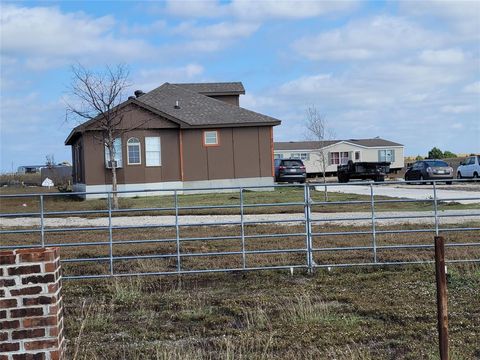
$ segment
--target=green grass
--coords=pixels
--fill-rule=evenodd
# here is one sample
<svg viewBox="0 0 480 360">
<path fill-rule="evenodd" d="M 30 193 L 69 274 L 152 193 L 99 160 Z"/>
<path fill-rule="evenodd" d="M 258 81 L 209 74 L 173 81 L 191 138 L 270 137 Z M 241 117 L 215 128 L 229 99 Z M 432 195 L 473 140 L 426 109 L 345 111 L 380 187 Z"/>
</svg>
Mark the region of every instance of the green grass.
<svg viewBox="0 0 480 360">
<path fill-rule="evenodd" d="M 248 205 L 257 204 L 304 203 L 304 192 L 303 188 L 278 188 L 273 191 L 244 191 L 245 214 L 282 213 L 288 213 L 303 212 L 303 205 L 286 205 L 255 207 L 248 207 Z M 180 210 L 180 214 L 195 214 L 200 215 L 223 214 L 239 214 L 240 195 L 238 192 L 228 193 L 178 195 L 178 203 L 180 207 L 197 206 L 232 206 L 232 208 L 206 209 L 188 209 Z M 119 199 L 120 209 L 163 208 L 170 208 L 170 210 L 156 211 L 134 211 L 115 214 L 115 216 L 156 215 L 174 215 L 174 199 L 173 195 L 159 196 L 144 196 L 140 194 L 136 197 Z M 107 199 L 98 199 L 82 201 L 66 194 L 62 196 L 44 196 L 44 203 L 45 211 L 66 211 L 107 210 Z M 370 196 L 329 192 L 328 202 L 366 201 L 364 204 L 328 204 L 314 205 L 311 210 L 321 212 L 370 211 Z M 32 212 L 39 212 L 40 205 L 38 196 L 22 198 L 6 198 L 0 199 L 0 211 L 13 213 Z M 433 205 L 430 201 L 401 203 L 397 202 L 378 204 L 374 205 L 377 211 L 412 211 L 433 210 Z M 1 188 L 0 194 L 50 192 L 56 191 L 40 188 Z M 480 209 L 480 204 L 440 203 L 438 209 Z M 311 199 L 318 202 L 324 202 L 324 192 L 311 190 Z M 393 198 L 382 196 L 375 196 L 375 200 L 393 200 Z"/>
<path fill-rule="evenodd" d="M 290 276 L 287 272 L 269 272 L 197 275 L 189 276 L 64 282 L 65 326 L 70 358 L 81 359 L 417 359 L 438 359 L 437 342 L 435 279 L 433 265 L 407 267 L 319 270 L 312 276 L 299 271 Z M 473 359 L 479 357 L 478 339 L 480 335 L 480 308 L 478 304 L 478 292 L 480 288 L 480 272 L 478 266 L 449 266 L 451 276 L 448 290 L 450 339 L 452 359 Z"/>
</svg>

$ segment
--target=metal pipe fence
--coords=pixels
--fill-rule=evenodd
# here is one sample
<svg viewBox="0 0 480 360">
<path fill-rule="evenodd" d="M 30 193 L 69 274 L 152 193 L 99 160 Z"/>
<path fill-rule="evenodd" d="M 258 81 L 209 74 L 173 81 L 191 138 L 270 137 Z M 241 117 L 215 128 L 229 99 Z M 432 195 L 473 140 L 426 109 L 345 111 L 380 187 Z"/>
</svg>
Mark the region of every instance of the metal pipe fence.
<svg viewBox="0 0 480 360">
<path fill-rule="evenodd" d="M 0 195 L 1 210 L 0 219 L 0 250 L 34 247 L 57 246 L 64 249 L 65 279 L 98 278 L 121 276 L 162 275 L 276 269 L 305 269 L 311 272 L 316 268 L 421 264 L 433 262 L 433 236 L 441 233 L 455 236 L 454 241 L 447 242 L 446 247 L 456 252 L 446 262 L 459 263 L 480 263 L 480 207 L 475 205 L 460 213 L 441 210 L 454 202 L 464 201 L 480 204 L 480 193 L 472 191 L 470 196 L 439 198 L 437 180 L 431 183 L 431 197 L 419 199 L 380 197 L 376 194 L 376 188 L 407 183 L 402 181 L 381 183 L 366 182 L 263 186 L 157 190 L 117 191 L 118 196 L 135 196 L 141 200 L 143 195 L 167 195 L 153 198 L 162 206 L 151 206 L 113 209 L 114 192 L 11 194 Z M 359 196 L 360 200 L 344 199 L 321 200 L 323 187 L 333 194 L 344 186 L 362 186 L 367 188 L 367 195 Z M 89 209 L 73 209 L 78 202 L 71 200 L 72 196 L 101 196 L 107 208 Z M 38 199 L 38 211 L 12 211 L 4 202 L 28 199 Z M 102 225 L 55 226 L 51 220 L 78 218 L 80 215 L 87 225 L 89 220 L 106 220 Z M 229 203 L 205 204 L 187 203 L 200 191 L 208 201 L 230 193 Z M 152 224 L 145 221 L 132 225 L 116 224 L 127 215 L 132 219 L 140 219 L 144 216 L 169 221 Z M 72 210 L 48 210 L 47 206 L 61 200 Z M 442 224 L 442 219 L 466 217 L 470 221 L 451 224 Z M 413 206 L 430 207 L 427 214 L 416 209 L 406 212 L 400 206 Z M 198 211 L 217 214 L 199 222 L 195 221 Z M 38 226 L 25 226 L 26 219 L 38 219 Z M 4 219 L 15 219 L 18 223 L 10 227 L 4 226 Z M 201 266 L 195 263 L 203 258 L 213 258 Z M 75 235 L 89 233 L 85 237 L 75 241 Z M 141 262 L 162 260 L 161 265 Z M 415 223 L 420 220 L 431 220 L 431 223 Z M 172 200 L 171 205 L 165 205 L 165 199 Z M 289 213 L 288 218 L 283 218 L 283 213 Z M 299 198 L 292 200 L 292 193 Z"/>
</svg>

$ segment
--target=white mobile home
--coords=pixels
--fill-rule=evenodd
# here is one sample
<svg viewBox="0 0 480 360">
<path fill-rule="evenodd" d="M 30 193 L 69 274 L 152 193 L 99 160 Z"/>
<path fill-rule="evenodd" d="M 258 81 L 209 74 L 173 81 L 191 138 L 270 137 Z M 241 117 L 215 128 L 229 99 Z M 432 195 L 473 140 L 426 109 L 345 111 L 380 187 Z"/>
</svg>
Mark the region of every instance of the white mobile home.
<svg viewBox="0 0 480 360">
<path fill-rule="evenodd" d="M 404 167 L 404 145 L 379 138 L 367 139 L 331 140 L 321 142 L 317 141 L 285 142 L 274 142 L 274 158 L 294 158 L 300 159 L 305 163 L 307 174 L 319 174 L 323 172 L 322 159 L 322 153 L 326 164 L 326 173 L 336 173 L 338 164 L 346 164 L 350 159 L 354 162 L 391 162 L 390 171 L 396 172 Z"/>
</svg>

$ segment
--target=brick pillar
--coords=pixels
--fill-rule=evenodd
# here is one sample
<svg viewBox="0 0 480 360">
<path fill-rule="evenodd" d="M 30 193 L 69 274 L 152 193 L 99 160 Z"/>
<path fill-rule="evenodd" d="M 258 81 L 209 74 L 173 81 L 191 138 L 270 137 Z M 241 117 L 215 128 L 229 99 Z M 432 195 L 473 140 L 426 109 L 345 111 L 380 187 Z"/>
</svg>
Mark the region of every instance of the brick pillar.
<svg viewBox="0 0 480 360">
<path fill-rule="evenodd" d="M 64 359 L 63 312 L 61 290 L 61 273 L 59 252 L 58 248 L 45 248 L 41 249 L 27 249 L 7 251 L 0 251 L 0 360 L 57 360 Z"/>
</svg>

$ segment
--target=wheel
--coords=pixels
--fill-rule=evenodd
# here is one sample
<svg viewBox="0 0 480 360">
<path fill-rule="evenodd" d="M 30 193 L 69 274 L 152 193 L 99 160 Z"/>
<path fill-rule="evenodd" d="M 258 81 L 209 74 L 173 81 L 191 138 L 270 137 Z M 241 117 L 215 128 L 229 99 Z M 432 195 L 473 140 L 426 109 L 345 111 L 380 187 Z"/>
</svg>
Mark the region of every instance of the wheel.
<svg viewBox="0 0 480 360">
<path fill-rule="evenodd" d="M 478 179 L 479 176 L 477 172 L 474 172 L 473 177 L 474 179 Z"/>
<path fill-rule="evenodd" d="M 423 184 L 424 179 L 423 175 L 420 175 L 419 180 L 421 183 L 419 184 L 423 185 L 424 183 Z"/>
<path fill-rule="evenodd" d="M 457 172 L 457 177 L 458 179 L 462 179 L 462 177 L 461 172 Z"/>
</svg>

